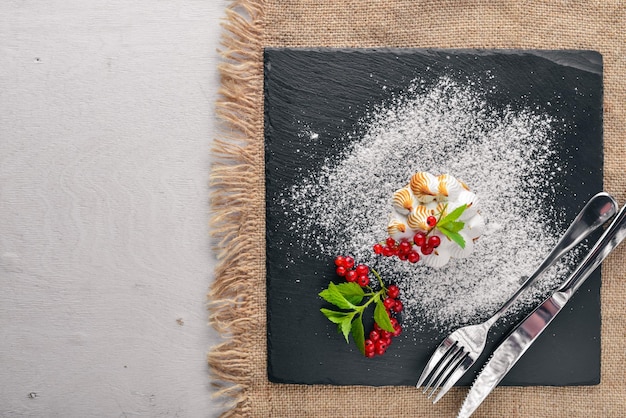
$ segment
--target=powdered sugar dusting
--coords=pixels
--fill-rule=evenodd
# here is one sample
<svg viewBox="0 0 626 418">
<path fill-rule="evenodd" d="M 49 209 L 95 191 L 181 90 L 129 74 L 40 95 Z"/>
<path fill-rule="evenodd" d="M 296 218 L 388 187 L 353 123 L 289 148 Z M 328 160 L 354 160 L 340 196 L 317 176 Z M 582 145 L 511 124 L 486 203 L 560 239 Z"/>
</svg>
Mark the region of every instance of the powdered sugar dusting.
<svg viewBox="0 0 626 418">
<path fill-rule="evenodd" d="M 553 120 L 536 109 L 491 108 L 477 88 L 443 78 L 434 86 L 426 87 L 416 79 L 406 92 L 389 103 L 374 110 L 361 121 L 359 131 L 351 146 L 335 159 L 328 159 L 318 173 L 303 176 L 283 197 L 282 205 L 300 239 L 300 244 L 319 257 L 331 257 L 337 254 L 353 254 L 357 260 L 374 266 L 386 279 L 396 282 L 401 288 L 405 308 L 404 321 L 417 326 L 453 327 L 487 317 L 515 291 L 522 277 L 531 273 L 555 244 L 562 231 L 558 225 L 552 197 L 555 193 L 555 152 L 553 148 Z M 428 171 L 436 175 L 447 173 L 465 182 L 478 197 L 480 209 L 487 222 L 487 227 L 470 258 L 452 261 L 440 269 L 418 266 L 392 258 L 383 259 L 373 254 L 371 245 L 385 239 L 392 192 L 407 184 L 410 176 L 418 171 Z M 558 282 L 567 268 L 565 262 L 558 268 L 552 269 L 518 307 L 535 301 Z"/>
</svg>

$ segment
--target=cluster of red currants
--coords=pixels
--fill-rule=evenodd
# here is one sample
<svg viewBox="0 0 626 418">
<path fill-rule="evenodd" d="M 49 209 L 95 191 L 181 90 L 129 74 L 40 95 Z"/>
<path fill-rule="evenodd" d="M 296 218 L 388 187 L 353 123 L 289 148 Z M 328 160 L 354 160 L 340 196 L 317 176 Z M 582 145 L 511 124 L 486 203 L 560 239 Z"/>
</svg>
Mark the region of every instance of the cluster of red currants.
<svg viewBox="0 0 626 418">
<path fill-rule="evenodd" d="M 391 344 L 393 337 L 399 336 L 402 332 L 402 328 L 397 320 L 393 315 L 403 310 L 403 303 L 398 299 L 399 293 L 399 288 L 394 285 L 389 285 L 386 290 L 387 297 L 382 301 L 385 307 L 394 331 L 392 332 L 384 330 L 375 323 L 374 328 L 369 334 L 368 338 L 364 341 L 365 357 L 372 358 L 378 355 L 383 355 Z"/>
<path fill-rule="evenodd" d="M 373 247 L 374 254 L 390 257 L 396 256 L 401 260 L 405 261 L 407 260 L 412 263 L 416 263 L 421 259 L 420 251 L 422 255 L 430 255 L 441 243 L 440 237 L 436 235 L 432 235 L 428 236 L 436 224 L 436 218 L 431 216 L 434 220 L 431 230 L 427 232 L 418 231 L 414 236 L 412 242 L 405 238 L 399 242 L 390 237 L 385 240 L 384 245 L 380 243 L 376 243 Z M 431 222 L 428 223 L 430 227 Z"/>
<path fill-rule="evenodd" d="M 363 287 L 368 286 L 370 281 L 369 276 L 369 266 L 362 264 L 358 265 L 353 269 L 355 262 L 354 258 L 350 256 L 337 256 L 335 259 L 336 272 L 339 277 L 344 277 L 347 282 L 354 282 Z"/>
</svg>

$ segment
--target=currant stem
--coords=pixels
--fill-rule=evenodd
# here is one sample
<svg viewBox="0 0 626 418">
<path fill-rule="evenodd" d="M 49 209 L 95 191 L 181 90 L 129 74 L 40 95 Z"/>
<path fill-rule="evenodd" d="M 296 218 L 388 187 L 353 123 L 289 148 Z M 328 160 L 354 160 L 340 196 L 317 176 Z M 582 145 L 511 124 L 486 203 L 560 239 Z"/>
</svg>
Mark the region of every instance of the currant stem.
<svg viewBox="0 0 626 418">
<path fill-rule="evenodd" d="M 428 237 L 437 227 L 437 226 L 443 217 L 443 215 L 445 212 L 448 206 L 448 202 L 447 204 L 446 202 L 443 208 L 439 213 L 438 216 L 437 221 L 434 226 L 427 231 L 426 230 L 425 237 Z"/>
<path fill-rule="evenodd" d="M 443 215 L 447 209 L 448 205 L 448 203 L 445 203 L 444 207 L 443 208 L 440 212 L 439 214 L 438 221 L 439 222 L 443 216 Z"/>
<path fill-rule="evenodd" d="M 384 292 L 384 288 L 373 294 L 372 293 L 370 298 L 367 302 L 362 305 L 358 306 L 357 307 L 360 316 L 363 312 L 375 299 L 380 298 L 380 295 Z"/>
<path fill-rule="evenodd" d="M 381 290 L 386 290 L 386 287 L 385 287 L 381 277 L 379 273 L 373 268 L 370 268 L 370 269 L 374 274 L 378 280 L 381 287 Z"/>
</svg>

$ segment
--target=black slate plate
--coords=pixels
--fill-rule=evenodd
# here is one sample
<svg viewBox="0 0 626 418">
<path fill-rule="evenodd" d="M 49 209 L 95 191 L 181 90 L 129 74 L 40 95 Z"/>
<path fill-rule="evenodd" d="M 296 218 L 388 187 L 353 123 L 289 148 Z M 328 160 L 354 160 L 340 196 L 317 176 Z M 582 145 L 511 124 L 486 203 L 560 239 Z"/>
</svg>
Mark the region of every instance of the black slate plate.
<svg viewBox="0 0 626 418">
<path fill-rule="evenodd" d="M 352 344 L 348 345 L 318 310 L 327 304 L 317 295 L 334 277 L 331 256 L 321 257 L 302 243 L 302 236 L 287 229 L 290 218 L 281 202 L 286 191 L 295 185 L 304 174 L 319 171 L 327 158 L 336 157 L 360 135 L 359 122 L 369 110 L 403 92 L 416 77 L 427 83 L 443 75 L 461 82 L 471 78 L 498 88 L 484 94 L 493 107 L 539 106 L 552 117 L 564 121 L 571 129 L 554 134 L 559 161 L 568 160 L 567 174 L 558 179 L 559 194 L 551 204 L 560 214 L 557 221 L 567 225 L 590 196 L 602 190 L 602 67 L 600 54 L 588 51 L 393 50 L 267 49 L 265 53 L 265 107 L 268 377 L 272 382 L 315 384 L 358 385 L 414 385 L 423 367 L 440 340 L 447 334 L 424 323 L 419 328 L 405 323 L 404 334 L 385 356 L 373 359 L 363 358 Z M 584 385 L 600 383 L 600 273 L 599 269 L 591 276 L 566 308 L 503 381 L 503 385 Z M 504 324 L 500 323 L 492 333 L 485 353 L 489 352 L 525 312 L 521 312 Z M 469 385 L 488 354 L 458 383 Z M 315 137 L 303 136 L 303 127 Z"/>
</svg>

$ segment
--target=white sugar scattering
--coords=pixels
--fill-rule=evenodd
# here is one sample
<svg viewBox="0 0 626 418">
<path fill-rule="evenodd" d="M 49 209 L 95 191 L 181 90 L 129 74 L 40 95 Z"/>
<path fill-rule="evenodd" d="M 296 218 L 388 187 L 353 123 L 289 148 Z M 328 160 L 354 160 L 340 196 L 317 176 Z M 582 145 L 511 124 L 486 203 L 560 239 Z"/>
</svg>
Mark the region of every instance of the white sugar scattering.
<svg viewBox="0 0 626 418">
<path fill-rule="evenodd" d="M 435 86 L 425 87 L 416 80 L 406 93 L 392 102 L 373 111 L 361 121 L 360 137 L 336 159 L 326 161 L 320 172 L 298 180 L 282 201 L 285 210 L 293 219 L 292 228 L 307 251 L 326 258 L 341 254 L 351 254 L 359 261 L 374 266 L 387 279 L 400 285 L 405 308 L 404 321 L 418 327 L 423 323 L 443 330 L 488 317 L 516 290 L 522 277 L 530 275 L 556 243 L 562 231 L 556 225 L 552 198 L 555 194 L 553 132 L 551 118 L 535 109 L 492 108 L 478 89 L 443 78 Z M 440 269 L 414 265 L 396 258 L 382 258 L 373 254 L 372 245 L 386 238 L 386 229 L 393 192 L 407 184 L 411 176 L 417 171 L 428 171 L 435 175 L 447 173 L 465 182 L 478 197 L 480 211 L 487 221 L 486 233 L 478 240 L 471 258 L 452 261 Z M 551 269 L 518 307 L 534 302 L 560 281 L 568 268 L 566 259 L 559 267 Z"/>
</svg>

